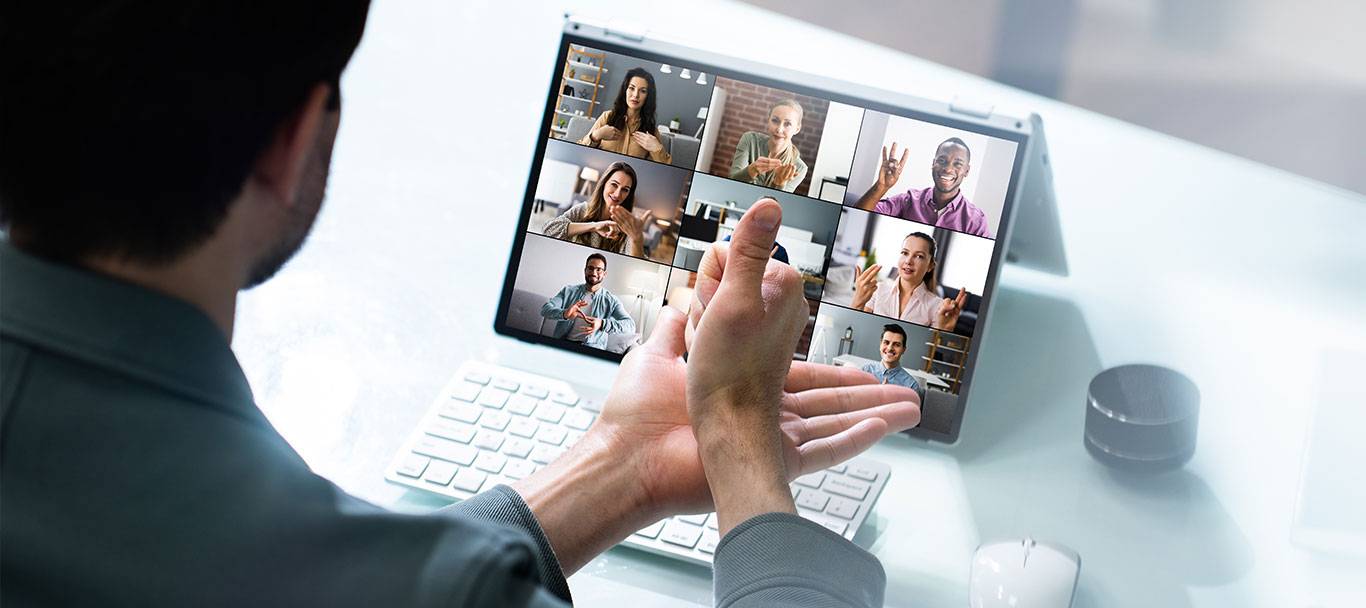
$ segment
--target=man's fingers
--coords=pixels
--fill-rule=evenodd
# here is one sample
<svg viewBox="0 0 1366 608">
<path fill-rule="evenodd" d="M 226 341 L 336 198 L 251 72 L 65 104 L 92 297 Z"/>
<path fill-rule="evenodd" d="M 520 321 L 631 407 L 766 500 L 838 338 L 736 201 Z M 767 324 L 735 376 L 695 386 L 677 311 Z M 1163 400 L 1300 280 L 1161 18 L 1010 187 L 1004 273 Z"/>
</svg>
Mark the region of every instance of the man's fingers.
<svg viewBox="0 0 1366 608">
<path fill-rule="evenodd" d="M 848 386 L 817 388 L 785 395 L 783 408 L 802 417 L 810 417 L 851 412 L 891 403 L 903 402 L 918 403 L 920 399 L 914 390 L 900 385 L 871 383 Z"/>
<path fill-rule="evenodd" d="M 672 357 L 681 357 L 687 350 L 685 334 L 686 317 L 671 306 L 665 306 L 660 313 L 651 337 L 644 345 L 646 349 Z"/>
<path fill-rule="evenodd" d="M 909 151 L 909 146 L 903 152 L 900 158 L 897 162 L 896 168 L 898 174 L 901 171 L 908 159 Z"/>
<path fill-rule="evenodd" d="M 812 389 L 842 386 L 851 386 L 875 383 L 875 378 L 870 374 L 854 368 L 820 364 L 808 362 L 792 362 L 784 387 L 785 392 L 796 393 Z"/>
<path fill-rule="evenodd" d="M 867 419 L 876 418 L 883 420 L 887 425 L 888 432 L 898 432 L 915 426 L 920 420 L 919 406 L 911 402 L 896 402 L 851 412 L 813 417 L 801 420 L 797 429 L 797 443 L 802 444 L 811 441 L 835 435 L 846 430 Z"/>
<path fill-rule="evenodd" d="M 869 418 L 838 434 L 810 441 L 798 446 L 799 466 L 797 471 L 789 471 L 788 476 L 793 477 L 824 469 L 854 457 L 874 444 L 888 433 L 889 428 L 886 422 L 879 418 Z"/>
<path fill-rule="evenodd" d="M 763 278 L 770 257 L 768 253 L 773 246 L 782 215 L 781 207 L 775 199 L 765 198 L 755 203 L 744 215 L 738 223 L 731 239 L 725 262 L 721 285 L 722 289 L 738 291 L 734 297 L 758 299 Z"/>
</svg>

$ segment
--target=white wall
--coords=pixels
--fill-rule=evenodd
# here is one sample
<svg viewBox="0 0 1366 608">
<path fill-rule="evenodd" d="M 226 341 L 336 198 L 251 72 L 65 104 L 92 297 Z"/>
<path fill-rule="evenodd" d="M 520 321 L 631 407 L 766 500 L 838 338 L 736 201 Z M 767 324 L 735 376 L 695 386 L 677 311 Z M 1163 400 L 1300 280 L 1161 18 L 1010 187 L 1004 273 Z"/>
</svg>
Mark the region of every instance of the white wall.
<svg viewBox="0 0 1366 608">
<path fill-rule="evenodd" d="M 843 192 L 826 192 L 821 196 L 817 196 L 817 191 L 820 187 L 822 179 L 839 177 L 848 178 L 855 151 L 864 112 L 861 108 L 831 101 L 827 113 L 815 163 L 811 170 L 811 177 L 809 196 L 837 203 L 843 201 Z"/>
</svg>

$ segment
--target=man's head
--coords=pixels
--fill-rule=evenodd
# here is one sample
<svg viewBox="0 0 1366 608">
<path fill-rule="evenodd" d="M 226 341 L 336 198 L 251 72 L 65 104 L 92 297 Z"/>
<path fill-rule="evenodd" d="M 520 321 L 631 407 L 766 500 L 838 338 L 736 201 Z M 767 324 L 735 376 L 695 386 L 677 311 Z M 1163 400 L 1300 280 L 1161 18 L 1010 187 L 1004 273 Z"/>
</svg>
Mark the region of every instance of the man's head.
<svg viewBox="0 0 1366 608">
<path fill-rule="evenodd" d="M 887 324 L 883 328 L 880 344 L 880 352 L 883 364 L 889 368 L 899 366 L 901 358 L 906 349 L 906 332 L 897 324 Z"/>
<path fill-rule="evenodd" d="M 963 140 L 954 137 L 946 140 L 938 146 L 932 166 L 932 179 L 935 191 L 943 194 L 956 193 L 969 172 L 971 151 Z"/>
<path fill-rule="evenodd" d="M 602 254 L 597 253 L 589 255 L 585 263 L 584 274 L 585 283 L 591 288 L 598 286 L 607 277 L 607 260 Z"/>
<path fill-rule="evenodd" d="M 148 266 L 165 266 L 190 255 L 235 220 L 240 226 L 224 248 L 242 259 L 241 287 L 266 279 L 300 246 L 321 203 L 340 104 L 335 87 L 363 32 L 368 1 L 307 1 L 268 4 L 215 0 L 103 2 L 25 2 L 0 21 L 0 90 L 8 91 L 0 115 L 0 216 L 16 245 L 38 255 L 74 263 L 105 257 Z"/>
</svg>

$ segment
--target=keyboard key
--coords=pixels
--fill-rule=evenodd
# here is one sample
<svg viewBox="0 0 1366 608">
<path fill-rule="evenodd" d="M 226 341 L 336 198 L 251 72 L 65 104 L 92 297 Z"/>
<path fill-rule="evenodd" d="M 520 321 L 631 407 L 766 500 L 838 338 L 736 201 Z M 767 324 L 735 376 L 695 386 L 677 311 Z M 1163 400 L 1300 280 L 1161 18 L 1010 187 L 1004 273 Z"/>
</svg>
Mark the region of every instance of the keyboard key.
<svg viewBox="0 0 1366 608">
<path fill-rule="evenodd" d="M 838 497 L 834 497 L 829 501 L 829 505 L 825 508 L 825 512 L 844 519 L 853 519 L 857 513 L 859 508 L 859 503 L 854 501 Z"/>
<path fill-rule="evenodd" d="M 808 489 L 802 489 L 798 494 L 795 501 L 797 506 L 815 511 L 823 511 L 826 507 L 830 497 L 821 492 Z"/>
<path fill-rule="evenodd" d="M 409 454 L 398 468 L 396 472 L 400 475 L 413 478 L 419 478 L 426 469 L 431 460 L 427 457 L 416 454 Z"/>
<path fill-rule="evenodd" d="M 565 438 L 567 433 L 565 429 L 561 427 L 550 425 L 543 425 L 537 434 L 536 439 L 541 442 L 557 446 L 561 444 Z"/>
<path fill-rule="evenodd" d="M 602 409 L 601 403 L 595 400 L 584 400 L 580 406 L 583 409 L 596 413 L 601 413 Z"/>
<path fill-rule="evenodd" d="M 705 524 L 707 519 L 707 514 L 694 514 L 692 515 L 686 515 L 678 516 L 677 519 L 691 524 L 700 526 Z"/>
<path fill-rule="evenodd" d="M 488 384 L 491 379 L 489 375 L 478 372 L 472 371 L 465 374 L 465 380 L 482 385 Z"/>
<path fill-rule="evenodd" d="M 474 441 L 474 445 L 479 448 L 487 450 L 496 451 L 501 447 L 504 441 L 504 436 L 500 433 L 493 432 L 488 430 L 480 430 L 476 435 Z"/>
<path fill-rule="evenodd" d="M 846 464 L 840 463 L 827 468 L 829 470 L 838 473 L 844 473 L 846 470 Z"/>
<path fill-rule="evenodd" d="M 539 401 L 527 395 L 519 394 L 511 397 L 507 405 L 507 410 L 514 414 L 521 416 L 530 416 L 537 406 Z"/>
<path fill-rule="evenodd" d="M 508 378 L 498 378 L 493 381 L 493 386 L 499 389 L 511 392 L 516 392 L 520 386 L 519 382 Z"/>
<path fill-rule="evenodd" d="M 485 387 L 481 393 L 478 400 L 479 405 L 489 408 L 496 409 L 502 409 L 508 400 L 510 396 L 509 392 L 492 387 Z"/>
<path fill-rule="evenodd" d="M 429 426 L 425 431 L 427 434 L 463 443 L 469 443 L 475 434 L 476 430 L 474 426 L 467 424 L 455 421 L 443 419 L 438 419 Z"/>
<path fill-rule="evenodd" d="M 675 519 L 667 522 L 659 539 L 668 543 L 688 548 L 692 548 L 696 546 L 702 534 L 702 528 Z"/>
<path fill-rule="evenodd" d="M 569 431 L 563 444 L 564 447 L 570 447 L 577 443 L 584 435 L 584 433 L 580 431 Z"/>
<path fill-rule="evenodd" d="M 453 419 L 472 424 L 478 420 L 483 410 L 471 404 L 458 403 L 448 403 L 442 405 L 438 413 L 440 416 Z"/>
<path fill-rule="evenodd" d="M 539 423 L 532 419 L 519 417 L 515 417 L 511 421 L 507 429 L 508 433 L 521 437 L 529 438 L 534 436 L 538 429 Z"/>
<path fill-rule="evenodd" d="M 867 483 L 852 479 L 835 476 L 831 476 L 825 482 L 822 487 L 825 491 L 858 500 L 863 500 L 869 491 L 870 487 Z"/>
<path fill-rule="evenodd" d="M 479 384 L 468 382 L 464 382 L 452 392 L 451 397 L 456 400 L 467 402 L 471 402 L 475 400 L 483 387 Z"/>
<path fill-rule="evenodd" d="M 552 423 L 558 423 L 563 417 L 566 411 L 564 406 L 548 402 L 542 402 L 535 412 L 535 417 L 541 420 Z"/>
<path fill-rule="evenodd" d="M 479 424 L 483 427 L 498 431 L 504 430 L 508 425 L 511 420 L 512 416 L 504 411 L 495 410 L 486 412 L 481 418 Z"/>
<path fill-rule="evenodd" d="M 595 416 L 591 413 L 578 408 L 567 412 L 564 417 L 563 424 L 573 429 L 582 431 L 588 429 L 595 419 Z"/>
<path fill-rule="evenodd" d="M 577 395 L 570 393 L 557 392 L 552 396 L 552 400 L 556 403 L 571 407 L 579 403 L 579 398 Z"/>
<path fill-rule="evenodd" d="M 706 522 L 706 527 L 712 530 L 718 530 L 719 525 L 718 522 L 718 517 L 715 512 L 708 515 Z"/>
<path fill-rule="evenodd" d="M 826 476 L 825 472 L 818 471 L 810 474 L 798 477 L 795 481 L 796 484 L 812 488 L 819 488 L 824 481 Z"/>
<path fill-rule="evenodd" d="M 713 554 L 719 541 L 719 534 L 714 530 L 706 530 L 703 533 L 697 548 L 701 551 L 708 554 Z"/>
<path fill-rule="evenodd" d="M 548 464 L 560 456 L 564 450 L 560 448 L 551 446 L 544 444 L 537 444 L 533 449 L 530 455 L 530 459 L 534 462 L 540 464 Z"/>
<path fill-rule="evenodd" d="M 855 462 L 850 464 L 848 470 L 848 474 L 853 477 L 867 481 L 875 481 L 877 477 L 877 471 L 871 468 Z"/>
<path fill-rule="evenodd" d="M 534 447 L 534 443 L 526 439 L 513 437 L 506 441 L 502 449 L 502 453 L 513 457 L 525 459 Z"/>
<path fill-rule="evenodd" d="M 530 385 L 523 385 L 521 392 L 524 394 L 535 399 L 543 399 L 547 397 L 548 393 L 546 389 Z"/>
<path fill-rule="evenodd" d="M 535 472 L 537 468 L 533 463 L 523 460 L 510 460 L 502 471 L 502 475 L 515 480 L 524 478 Z"/>
<path fill-rule="evenodd" d="M 464 465 L 472 463 L 478 451 L 471 446 L 429 436 L 425 436 L 418 442 L 413 451 L 420 454 Z"/>
<path fill-rule="evenodd" d="M 662 530 L 667 520 L 661 520 L 636 532 L 635 534 L 644 537 L 653 539 L 657 537 Z"/>
<path fill-rule="evenodd" d="M 495 474 L 500 472 L 506 464 L 507 460 L 504 456 L 493 452 L 481 452 L 474 463 L 475 468 L 484 471 Z"/>
<path fill-rule="evenodd" d="M 459 467 L 451 462 L 439 461 L 432 461 L 426 472 L 424 479 L 429 482 L 437 485 L 444 486 L 449 485 L 456 472 Z"/>
<path fill-rule="evenodd" d="M 488 475 L 472 469 L 466 468 L 459 471 L 454 478 L 453 486 L 459 489 L 469 492 L 478 492 L 486 480 Z"/>
</svg>

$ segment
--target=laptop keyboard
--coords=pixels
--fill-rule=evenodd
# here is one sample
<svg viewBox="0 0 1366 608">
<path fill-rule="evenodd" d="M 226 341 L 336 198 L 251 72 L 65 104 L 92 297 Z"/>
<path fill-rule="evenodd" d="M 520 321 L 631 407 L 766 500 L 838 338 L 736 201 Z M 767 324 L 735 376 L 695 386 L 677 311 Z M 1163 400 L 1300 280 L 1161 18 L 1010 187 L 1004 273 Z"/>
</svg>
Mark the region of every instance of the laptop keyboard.
<svg viewBox="0 0 1366 608">
<path fill-rule="evenodd" d="M 460 500 L 500 484 L 508 484 L 525 477 L 554 460 L 583 436 L 602 410 L 599 400 L 582 397 L 566 382 L 480 362 L 466 362 L 451 379 L 385 471 L 387 481 Z M 791 484 L 799 514 L 851 539 L 868 516 L 889 477 L 889 467 L 873 460 L 856 458 L 846 463 L 800 477 Z M 708 566 L 719 540 L 715 513 L 677 516 L 657 522 L 628 537 L 622 544 Z"/>
</svg>

